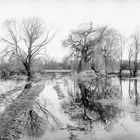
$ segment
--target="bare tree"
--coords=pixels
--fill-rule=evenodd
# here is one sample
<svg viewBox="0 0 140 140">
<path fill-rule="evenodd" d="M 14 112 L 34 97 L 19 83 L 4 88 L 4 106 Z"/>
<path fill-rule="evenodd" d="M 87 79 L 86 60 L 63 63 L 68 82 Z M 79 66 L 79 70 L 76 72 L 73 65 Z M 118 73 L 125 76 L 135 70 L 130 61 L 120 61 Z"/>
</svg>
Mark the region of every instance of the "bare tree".
<svg viewBox="0 0 140 140">
<path fill-rule="evenodd" d="M 118 49 L 118 41 L 119 37 L 118 39 L 119 36 L 116 30 L 114 30 L 110 28 L 106 28 L 106 30 L 104 32 L 102 42 L 100 42 L 98 49 L 98 51 L 102 56 L 104 60 L 105 69 L 105 73 L 107 74 L 107 70 L 110 62 L 114 59 L 115 59 L 118 53 L 117 51 Z"/>
<path fill-rule="evenodd" d="M 131 44 L 128 50 L 128 56 L 129 66 L 130 76 L 132 76 L 133 75 L 131 62 L 132 62 L 132 58 L 134 57 L 134 50 L 132 45 Z"/>
<path fill-rule="evenodd" d="M 137 72 L 137 66 L 138 56 L 140 48 L 140 40 L 139 33 L 140 32 L 136 31 L 133 37 L 133 41 L 134 51 L 134 62 L 133 75 L 136 76 Z"/>
<path fill-rule="evenodd" d="M 120 42 L 119 46 L 120 46 L 118 51 L 119 55 L 119 65 L 120 69 L 119 73 L 121 76 L 122 71 L 122 67 L 123 55 L 125 47 L 125 45 L 126 41 L 124 36 L 120 34 Z"/>
<path fill-rule="evenodd" d="M 71 32 L 71 33 L 68 37 L 68 39 L 67 39 L 63 42 L 64 46 L 70 47 L 73 51 L 74 55 L 79 59 L 79 64 L 77 69 L 78 73 L 82 70 L 82 68 L 86 63 L 90 61 L 93 56 L 95 52 L 95 48 L 100 41 L 101 41 L 103 36 L 102 37 L 104 30 L 107 28 L 105 27 L 93 29 L 92 23 L 91 23 L 86 26 L 88 27 L 82 27 L 82 29 L 79 29 Z"/>
<path fill-rule="evenodd" d="M 55 34 L 51 34 L 50 30 L 46 31 L 44 25 L 39 18 L 32 18 L 30 19 L 26 19 L 21 22 L 22 23 L 17 23 L 16 21 L 10 20 L 12 21 L 7 21 L 6 23 L 8 30 L 8 37 L 4 39 L 2 39 L 7 45 L 6 49 L 3 51 L 5 51 L 7 56 L 10 56 L 10 58 L 14 58 L 14 57 L 21 61 L 25 68 L 27 73 L 27 79 L 29 82 L 32 78 L 32 74 L 31 69 L 33 62 L 36 58 L 37 56 L 41 54 L 41 52 L 49 42 L 53 39 L 54 35 Z"/>
</svg>

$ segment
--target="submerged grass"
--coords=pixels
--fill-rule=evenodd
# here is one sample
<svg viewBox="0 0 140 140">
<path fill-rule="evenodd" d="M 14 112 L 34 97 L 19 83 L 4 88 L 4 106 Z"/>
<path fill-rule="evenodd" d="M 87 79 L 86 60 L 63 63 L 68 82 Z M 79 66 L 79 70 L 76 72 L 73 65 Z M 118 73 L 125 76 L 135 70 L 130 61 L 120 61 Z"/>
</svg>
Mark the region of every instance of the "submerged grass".
<svg viewBox="0 0 140 140">
<path fill-rule="evenodd" d="M 62 90 L 61 89 L 59 84 L 57 84 L 53 87 L 55 91 L 56 91 L 59 98 L 60 99 L 66 98 L 65 97 Z"/>
</svg>

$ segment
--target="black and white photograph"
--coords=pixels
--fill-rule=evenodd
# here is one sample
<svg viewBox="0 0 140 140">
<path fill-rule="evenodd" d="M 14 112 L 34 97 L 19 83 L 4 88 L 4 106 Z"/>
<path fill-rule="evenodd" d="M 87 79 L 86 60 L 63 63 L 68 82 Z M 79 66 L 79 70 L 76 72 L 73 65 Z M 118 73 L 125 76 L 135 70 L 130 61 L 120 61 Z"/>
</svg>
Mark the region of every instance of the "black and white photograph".
<svg viewBox="0 0 140 140">
<path fill-rule="evenodd" d="M 140 140 L 140 0 L 0 0 L 0 140 Z"/>
</svg>

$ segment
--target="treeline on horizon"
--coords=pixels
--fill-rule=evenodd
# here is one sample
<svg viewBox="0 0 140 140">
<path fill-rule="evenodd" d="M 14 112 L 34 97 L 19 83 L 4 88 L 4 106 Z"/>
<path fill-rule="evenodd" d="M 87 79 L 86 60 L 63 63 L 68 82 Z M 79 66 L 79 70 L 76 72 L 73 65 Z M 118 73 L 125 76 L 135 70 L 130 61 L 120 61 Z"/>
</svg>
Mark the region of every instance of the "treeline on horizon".
<svg viewBox="0 0 140 140">
<path fill-rule="evenodd" d="M 33 65 L 32 70 L 33 68 L 33 73 L 40 73 L 44 70 L 68 70 L 77 71 L 78 66 L 78 62 L 72 60 L 70 61 L 66 61 L 58 62 L 54 60 L 43 61 L 39 60 Z M 2 77 L 5 77 L 15 75 L 26 75 L 26 71 L 22 64 L 19 63 L 14 61 L 10 61 L 12 62 L 6 62 L 8 63 L 5 62 L 0 64 L 0 72 Z M 119 73 L 120 67 L 119 69 L 119 64 L 118 62 L 114 62 L 113 64 L 113 68 L 111 65 L 108 69 L 108 73 L 110 72 Z M 129 65 L 129 61 L 127 60 L 123 60 L 122 63 L 121 67 L 122 71 L 125 70 L 130 70 Z M 140 62 L 138 62 L 137 65 L 137 70 L 140 70 Z M 88 70 L 90 70 L 90 67 L 85 68 Z M 131 64 L 134 64 L 134 61 L 131 61 Z"/>
</svg>

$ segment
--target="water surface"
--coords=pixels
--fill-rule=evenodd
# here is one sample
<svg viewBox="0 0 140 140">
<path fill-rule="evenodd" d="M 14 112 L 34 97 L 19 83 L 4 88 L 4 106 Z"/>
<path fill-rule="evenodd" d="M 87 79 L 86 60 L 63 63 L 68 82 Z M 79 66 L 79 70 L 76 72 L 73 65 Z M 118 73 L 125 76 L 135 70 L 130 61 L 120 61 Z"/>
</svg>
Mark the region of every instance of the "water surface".
<svg viewBox="0 0 140 140">
<path fill-rule="evenodd" d="M 85 102 L 86 100 L 81 101 L 82 99 L 80 93 L 79 83 L 73 79 L 69 77 L 62 77 L 64 78 L 59 78 L 51 80 L 44 80 L 40 82 L 45 84 L 45 88 L 38 98 L 38 101 L 58 119 L 61 125 L 57 126 L 50 117 L 50 122 L 54 128 L 49 129 L 45 130 L 45 134 L 37 139 L 44 140 L 96 140 L 136 140 L 140 139 L 139 131 L 140 129 L 140 78 L 124 78 L 120 79 L 116 77 L 109 79 L 101 81 L 96 80 L 96 83 L 92 83 L 90 86 L 90 90 L 84 89 L 87 94 L 87 98 L 89 102 Z M 10 84 L 5 84 L 9 82 L 9 81 L 2 81 L 1 88 L 2 94 L 12 88 Z M 25 136 L 21 139 L 32 139 Z"/>
</svg>

